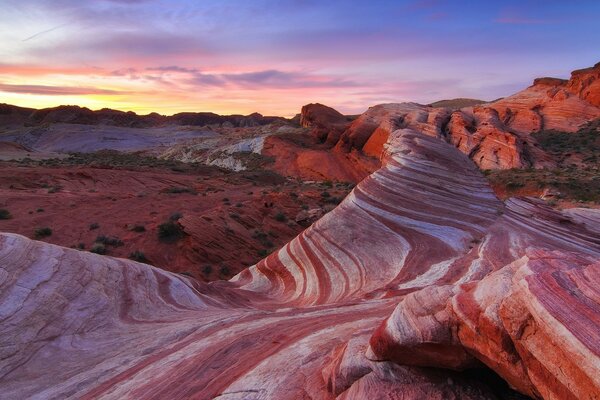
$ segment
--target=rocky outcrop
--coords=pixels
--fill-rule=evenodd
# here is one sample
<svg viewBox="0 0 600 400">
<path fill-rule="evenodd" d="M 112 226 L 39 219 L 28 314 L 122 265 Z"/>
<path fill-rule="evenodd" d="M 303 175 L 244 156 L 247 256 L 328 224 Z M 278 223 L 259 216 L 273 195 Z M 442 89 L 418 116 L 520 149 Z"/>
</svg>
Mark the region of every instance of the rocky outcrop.
<svg viewBox="0 0 600 400">
<path fill-rule="evenodd" d="M 575 133 L 583 124 L 600 117 L 600 63 L 596 67 L 573 72 L 569 81 L 555 78 L 537 78 L 532 86 L 518 93 L 491 103 L 455 111 L 452 115 L 450 123 L 446 127 L 445 134 L 449 141 L 468 154 L 481 168 L 490 169 L 524 168 L 531 167 L 550 167 L 555 164 L 550 157 L 539 148 L 529 134 L 541 130 L 555 130 Z"/>
<path fill-rule="evenodd" d="M 344 151 L 359 150 L 370 156 L 382 158 L 384 154 L 384 146 L 387 142 L 391 133 L 398 129 L 411 127 L 433 136 L 441 136 L 441 129 L 450 113 L 446 108 L 434 109 L 414 103 L 392 103 L 378 105 L 370 108 L 356 119 L 341 136 L 336 146 L 340 150 Z"/>
<path fill-rule="evenodd" d="M 594 67 L 573 71 L 570 79 L 566 85 L 568 91 L 587 101 L 589 103 L 597 107 L 600 107 L 600 63 L 596 63 Z"/>
<path fill-rule="evenodd" d="M 551 399 L 594 398 L 600 390 L 599 283 L 600 240 L 597 211 L 556 212 L 540 200 L 521 198 L 499 201 L 472 160 L 445 140 L 445 125 L 453 119 L 451 111 L 412 104 L 374 107 L 349 127 L 336 146 L 363 151 L 372 137 L 383 166 L 367 177 L 335 208 L 286 245 L 227 282 L 202 283 L 142 264 L 57 247 L 12 234 L 0 234 L 0 392 L 8 398 L 158 399 L 163 398 L 284 399 L 419 398 L 495 398 L 496 390 L 461 369 L 492 370 L 513 388 L 528 396 Z M 487 108 L 461 119 L 468 135 L 471 124 L 478 130 L 484 119 L 505 123 L 500 111 Z M 466 144 L 472 154 L 480 143 Z"/>
<path fill-rule="evenodd" d="M 494 196 L 485 179 L 468 157 L 436 136 L 416 130 L 433 117 L 420 107 L 411 106 L 403 122 L 408 127 L 391 132 L 383 149 L 383 167 L 362 181 L 341 204 L 276 252 L 228 282 L 205 284 L 146 265 L 35 242 L 14 234 L 0 234 L 0 349 L 0 391 L 9 398 L 206 398 L 255 399 L 420 397 L 425 398 L 495 398 L 491 387 L 457 371 L 468 367 L 491 368 L 519 392 L 532 396 L 552 398 L 585 397 L 599 390 L 598 294 L 593 284 L 597 278 L 600 244 L 595 219 L 584 212 L 572 217 L 544 206 L 539 200 L 513 199 L 504 204 Z"/>
<path fill-rule="evenodd" d="M 312 136 L 322 143 L 335 144 L 338 140 L 340 135 L 346 128 L 350 122 L 349 118 L 343 115 L 333 108 L 317 103 L 312 103 L 302 107 L 300 117 L 300 125 L 306 128 L 310 128 Z"/>
<path fill-rule="evenodd" d="M 531 397 L 547 399 L 594 399 L 600 387 L 597 362 L 600 354 L 599 317 L 599 292 L 592 282 L 598 279 L 598 258 L 587 258 L 557 251 L 529 250 L 526 255 L 479 281 L 455 286 L 429 287 L 406 297 L 388 320 L 371 339 L 370 356 L 378 359 L 393 360 L 402 364 L 463 370 L 485 364 L 505 379 L 512 387 Z"/>
</svg>

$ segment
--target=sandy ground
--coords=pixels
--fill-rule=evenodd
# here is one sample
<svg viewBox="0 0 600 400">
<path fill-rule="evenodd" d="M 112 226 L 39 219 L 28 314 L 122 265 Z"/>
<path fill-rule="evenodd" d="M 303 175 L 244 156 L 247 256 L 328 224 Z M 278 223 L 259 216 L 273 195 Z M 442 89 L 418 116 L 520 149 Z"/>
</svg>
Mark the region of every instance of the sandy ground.
<svg viewBox="0 0 600 400">
<path fill-rule="evenodd" d="M 123 245 L 106 246 L 108 256 L 127 257 L 135 251 L 142 252 L 151 264 L 176 272 L 183 272 L 205 280 L 230 277 L 245 267 L 253 264 L 288 241 L 303 230 L 306 224 L 295 223 L 295 217 L 304 209 L 330 209 L 336 196 L 343 197 L 349 191 L 345 185 L 329 188 L 320 183 L 304 183 L 287 179 L 267 171 L 249 172 L 228 172 L 212 167 L 197 167 L 181 172 L 163 167 L 138 167 L 130 169 L 117 169 L 83 166 L 44 167 L 6 162 L 0 164 L 0 209 L 7 209 L 13 218 L 0 221 L 0 231 L 13 232 L 34 238 L 36 229 L 47 227 L 53 231 L 51 235 L 39 239 L 68 247 L 82 247 L 84 251 L 91 249 L 98 236 L 117 237 Z M 176 223 L 186 232 L 180 239 L 167 242 L 158 239 L 158 226 L 171 218 L 178 218 Z M 325 191 L 330 197 L 323 197 Z"/>
</svg>

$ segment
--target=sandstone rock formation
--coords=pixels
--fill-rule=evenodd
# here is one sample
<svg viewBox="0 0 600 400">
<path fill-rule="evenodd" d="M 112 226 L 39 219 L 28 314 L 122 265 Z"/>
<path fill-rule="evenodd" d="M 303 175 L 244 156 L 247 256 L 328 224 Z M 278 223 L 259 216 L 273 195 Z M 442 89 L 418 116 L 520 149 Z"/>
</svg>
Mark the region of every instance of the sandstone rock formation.
<svg viewBox="0 0 600 400">
<path fill-rule="evenodd" d="M 350 122 L 348 118 L 332 108 L 318 103 L 304 105 L 301 110 L 300 119 L 300 126 L 307 128 L 311 128 L 311 134 L 319 141 L 331 144 L 335 144 L 339 138 L 340 134 L 344 131 Z"/>
<path fill-rule="evenodd" d="M 492 389 L 466 375 L 449 370 L 474 366 L 491 368 L 521 393 L 548 398 L 590 397 L 599 390 L 598 318 L 597 261 L 600 254 L 597 219 L 584 213 L 585 224 L 532 200 L 514 199 L 504 204 L 496 199 L 485 180 L 467 156 L 435 136 L 417 130 L 431 116 L 412 106 L 404 128 L 391 132 L 384 147 L 382 168 L 361 182 L 341 204 L 277 252 L 227 282 L 204 284 L 145 265 L 57 247 L 11 234 L 0 234 L 0 288 L 2 321 L 0 325 L 0 391 L 9 398 L 222 398 L 226 399 L 371 398 L 496 398 Z"/>
<path fill-rule="evenodd" d="M 600 94 L 600 63 L 596 67 L 573 72 L 570 81 L 553 78 L 540 78 L 535 80 L 532 86 L 518 93 L 491 103 L 453 112 L 445 131 L 448 140 L 472 158 L 482 169 L 497 169 L 553 166 L 552 160 L 536 146 L 529 134 L 543 129 L 573 132 L 586 122 L 600 117 L 600 106 L 597 99 Z"/>
<path fill-rule="evenodd" d="M 413 104 L 389 104 L 372 107 L 341 134 L 332 153 L 364 152 L 381 158 L 381 167 L 361 181 L 338 206 L 276 252 L 226 282 L 203 283 L 141 264 L 36 242 L 14 234 L 0 234 L 0 393 L 8 398 L 159 399 L 165 398 L 228 399 L 303 399 L 418 398 L 495 399 L 499 390 L 463 370 L 493 371 L 513 389 L 537 399 L 595 399 L 600 391 L 600 263 L 600 214 L 594 210 L 556 211 L 537 199 L 521 198 L 498 201 L 478 168 L 505 168 L 546 162 L 526 137 L 532 127 L 576 128 L 577 120 L 595 117 L 595 68 L 574 75 L 569 82 L 544 79 L 517 95 L 483 106 L 456 111 Z M 182 220 L 183 225 L 193 231 L 193 222 Z"/>
<path fill-rule="evenodd" d="M 541 130 L 554 130 L 574 132 L 585 123 L 600 117 L 600 63 L 591 68 L 572 72 L 571 79 L 541 78 L 535 80 L 532 86 L 511 96 L 492 102 L 457 109 L 447 102 L 448 107 L 440 107 L 437 103 L 431 106 L 421 106 L 413 103 L 395 104 L 384 104 L 372 107 L 356 119 L 340 136 L 336 133 L 328 137 L 328 141 L 339 138 L 336 148 L 346 151 L 357 149 L 368 155 L 381 157 L 383 145 L 392 131 L 407 125 L 405 119 L 410 119 L 413 126 L 418 123 L 421 130 L 433 135 L 442 136 L 466 154 L 482 169 L 537 168 L 554 166 L 553 159 L 539 148 L 529 134 Z"/>
</svg>

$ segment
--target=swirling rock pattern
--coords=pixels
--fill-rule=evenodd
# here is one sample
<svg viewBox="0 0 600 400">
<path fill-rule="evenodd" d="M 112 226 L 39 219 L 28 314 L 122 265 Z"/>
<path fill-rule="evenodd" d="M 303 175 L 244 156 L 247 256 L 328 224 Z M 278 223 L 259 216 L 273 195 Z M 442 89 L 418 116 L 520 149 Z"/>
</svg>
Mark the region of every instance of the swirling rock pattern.
<svg viewBox="0 0 600 400">
<path fill-rule="evenodd" d="M 551 397 L 563 393 L 584 398 L 599 389 L 598 326 L 597 263 L 600 245 L 593 217 L 582 214 L 586 224 L 525 198 L 500 203 L 468 157 L 434 135 L 435 125 L 422 133 L 420 127 L 432 116 L 410 105 L 411 110 L 401 129 L 391 131 L 382 150 L 383 167 L 361 182 L 337 208 L 321 219 L 284 247 L 228 282 L 201 283 L 139 263 L 90 254 L 33 241 L 11 234 L 0 234 L 0 393 L 7 398 L 161 399 L 166 398 L 224 399 L 439 398 L 495 398 L 489 388 L 448 369 L 487 365 L 526 395 Z M 538 253 L 557 251 L 568 261 L 545 261 Z M 555 345 L 555 355 L 539 355 L 539 348 Z M 548 333 L 552 328 L 562 328 L 559 338 Z M 481 338 L 479 324 L 491 334 Z M 423 301 L 422 290 L 433 291 Z"/>
</svg>

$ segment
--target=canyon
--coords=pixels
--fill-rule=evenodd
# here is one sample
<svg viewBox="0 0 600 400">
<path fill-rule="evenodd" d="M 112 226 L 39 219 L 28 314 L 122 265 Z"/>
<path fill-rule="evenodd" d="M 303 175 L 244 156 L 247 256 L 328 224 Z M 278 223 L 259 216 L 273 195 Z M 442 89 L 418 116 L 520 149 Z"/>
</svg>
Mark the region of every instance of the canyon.
<svg viewBox="0 0 600 400">
<path fill-rule="evenodd" d="M 307 104 L 294 120 L 254 115 L 221 117 L 202 113 L 168 117 L 66 107 L 44 111 L 5 106 L 0 109 L 1 205 L 12 215 L 0 221 L 0 390 L 6 398 L 156 399 L 171 398 L 212 399 L 596 399 L 600 394 L 600 211 L 594 201 L 555 204 L 538 196 L 500 196 L 490 175 L 521 170 L 587 169 L 594 183 L 598 176 L 597 158 L 552 152 L 538 133 L 580 135 L 583 128 L 597 144 L 600 109 L 600 63 L 573 73 L 570 79 L 541 78 L 517 94 L 488 103 L 471 102 L 460 108 L 409 103 L 375 105 L 359 116 L 346 116 L 323 104 Z M 68 247 L 80 240 L 90 244 L 98 230 L 125 243 L 110 249 L 112 257 Z M 159 223 L 170 220 L 181 232 L 175 243 L 158 239 Z M 62 228 L 48 237 L 28 238 L 35 227 L 53 223 Z M 119 257 L 142 247 L 156 266 Z M 228 264 L 231 273 L 201 273 L 200 267 L 208 261 L 214 269 Z M 143 224 L 145 234 L 128 227 Z"/>
</svg>

